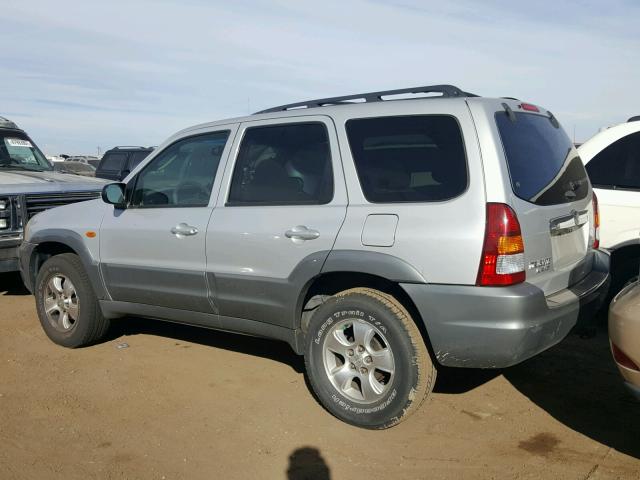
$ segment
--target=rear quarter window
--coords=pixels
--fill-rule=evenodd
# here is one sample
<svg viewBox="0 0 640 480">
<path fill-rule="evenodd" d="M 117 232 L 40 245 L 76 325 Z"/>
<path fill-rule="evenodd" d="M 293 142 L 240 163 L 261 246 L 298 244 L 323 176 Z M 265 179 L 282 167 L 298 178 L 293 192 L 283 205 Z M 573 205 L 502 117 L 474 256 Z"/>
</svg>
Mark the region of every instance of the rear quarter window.
<svg viewBox="0 0 640 480">
<path fill-rule="evenodd" d="M 428 202 L 444 201 L 455 197 L 466 191 L 468 180 L 466 158 L 461 131 L 458 122 L 454 117 L 443 115 L 425 115 L 421 116 L 396 116 L 348 120 L 346 129 L 350 147 L 364 196 L 371 203 Z"/>
<path fill-rule="evenodd" d="M 495 113 L 496 122 L 507 162 L 513 192 L 520 198 L 538 205 L 548 205 L 568 203 L 585 198 L 588 193 L 589 183 L 586 171 L 571 141 L 562 128 L 553 124 L 549 117 L 530 113 L 515 112 L 513 121 L 505 111 Z"/>
</svg>

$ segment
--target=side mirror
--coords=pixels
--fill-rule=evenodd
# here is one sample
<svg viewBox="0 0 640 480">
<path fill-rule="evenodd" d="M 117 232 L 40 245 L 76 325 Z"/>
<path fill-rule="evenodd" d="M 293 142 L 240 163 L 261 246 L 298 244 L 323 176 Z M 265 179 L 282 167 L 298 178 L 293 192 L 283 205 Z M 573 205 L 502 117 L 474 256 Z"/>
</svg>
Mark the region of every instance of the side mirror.
<svg viewBox="0 0 640 480">
<path fill-rule="evenodd" d="M 114 205 L 115 208 L 120 209 L 126 209 L 125 192 L 125 184 L 121 183 L 113 183 L 105 186 L 102 191 L 102 200 L 106 203 Z"/>
</svg>

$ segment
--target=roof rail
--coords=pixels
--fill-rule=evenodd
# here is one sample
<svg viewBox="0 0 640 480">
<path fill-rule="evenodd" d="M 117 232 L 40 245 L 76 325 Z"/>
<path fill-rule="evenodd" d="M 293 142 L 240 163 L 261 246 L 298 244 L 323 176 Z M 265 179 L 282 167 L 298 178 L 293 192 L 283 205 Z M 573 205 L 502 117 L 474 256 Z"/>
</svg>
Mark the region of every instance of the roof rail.
<svg viewBox="0 0 640 480">
<path fill-rule="evenodd" d="M 449 97 L 476 97 L 477 95 L 463 91 L 457 87 L 452 85 L 435 85 L 431 86 L 427 86 L 365 93 L 336 97 L 325 98 L 294 103 L 279 106 L 256 112 L 258 114 L 285 111 L 293 109 L 310 108 L 333 105 L 376 102 L 385 101 L 382 97 L 387 96 L 406 94 L 433 93 L 439 93 L 442 95 L 434 98 Z M 364 100 L 364 102 L 355 102 L 352 100 Z"/>
<path fill-rule="evenodd" d="M 113 150 L 122 149 L 146 149 L 150 147 L 138 146 L 117 146 L 112 148 Z"/>
<path fill-rule="evenodd" d="M 640 121 L 640 115 L 638 116 L 634 116 L 630 118 L 629 118 L 627 122 L 629 122 Z"/>
</svg>

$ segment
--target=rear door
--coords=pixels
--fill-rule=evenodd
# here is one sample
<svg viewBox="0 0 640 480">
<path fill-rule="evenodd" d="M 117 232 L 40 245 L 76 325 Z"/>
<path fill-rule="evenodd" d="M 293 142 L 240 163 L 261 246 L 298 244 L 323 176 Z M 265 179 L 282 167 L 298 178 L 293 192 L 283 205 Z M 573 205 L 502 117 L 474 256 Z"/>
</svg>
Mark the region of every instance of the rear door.
<svg viewBox="0 0 640 480">
<path fill-rule="evenodd" d="M 209 285 L 215 285 L 215 302 L 219 309 L 222 323 L 229 322 L 228 329 L 235 329 L 233 318 L 259 321 L 289 328 L 293 326 L 296 301 L 305 281 L 320 272 L 324 261 L 332 248 L 346 212 L 347 199 L 334 123 L 327 116 L 305 116 L 293 118 L 250 122 L 241 124 L 233 148 L 236 158 L 229 161 L 220 198 L 211 218 L 207 233 L 206 251 Z"/>
<path fill-rule="evenodd" d="M 584 167 L 573 144 L 555 118 L 537 107 L 524 104 L 518 104 L 495 111 L 495 121 L 502 146 L 513 198 L 509 202 L 516 212 L 521 225 L 525 249 L 525 264 L 527 281 L 538 286 L 547 294 L 554 293 L 579 281 L 591 270 L 591 258 L 588 254 L 593 240 L 593 215 L 591 187 Z"/>
</svg>

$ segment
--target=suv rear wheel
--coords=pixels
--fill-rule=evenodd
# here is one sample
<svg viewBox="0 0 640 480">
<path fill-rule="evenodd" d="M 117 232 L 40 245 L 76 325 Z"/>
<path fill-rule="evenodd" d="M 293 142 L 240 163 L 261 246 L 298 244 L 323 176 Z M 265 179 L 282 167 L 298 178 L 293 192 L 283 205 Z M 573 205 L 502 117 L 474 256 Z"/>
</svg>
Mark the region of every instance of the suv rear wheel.
<svg viewBox="0 0 640 480">
<path fill-rule="evenodd" d="M 36 278 L 35 290 L 36 304 L 39 319 L 46 334 L 53 342 L 66 347 L 73 348 L 85 346 L 99 341 L 105 334 L 109 326 L 109 321 L 103 316 L 87 275 L 78 256 L 74 254 L 61 254 L 49 258 L 42 266 Z"/>
<path fill-rule="evenodd" d="M 361 427 L 372 429 L 384 429 L 398 424 L 416 410 L 431 391 L 435 382 L 436 370 L 419 331 L 406 309 L 393 296 L 368 288 L 355 288 L 337 294 L 317 308 L 310 322 L 306 338 L 305 363 L 310 383 L 321 404 L 331 413 L 343 421 Z"/>
</svg>

